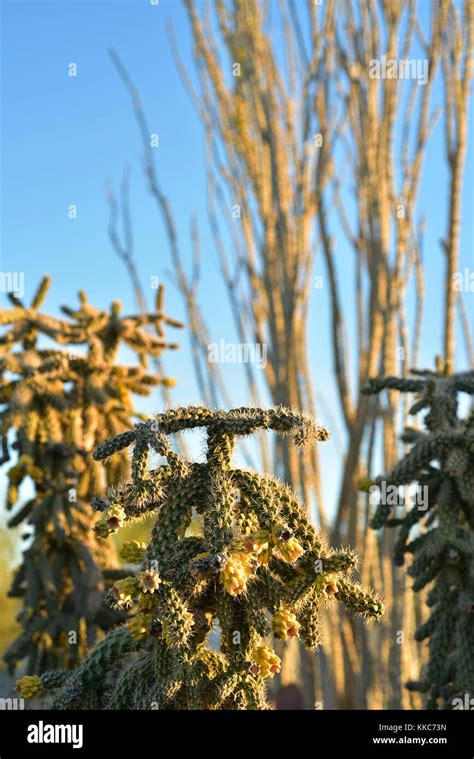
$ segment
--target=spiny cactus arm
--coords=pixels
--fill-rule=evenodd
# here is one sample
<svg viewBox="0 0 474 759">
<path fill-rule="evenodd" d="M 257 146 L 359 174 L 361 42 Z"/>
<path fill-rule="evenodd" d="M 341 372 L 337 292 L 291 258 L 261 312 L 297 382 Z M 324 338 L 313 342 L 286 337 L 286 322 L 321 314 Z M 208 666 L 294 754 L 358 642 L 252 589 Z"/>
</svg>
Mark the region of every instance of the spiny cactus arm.
<svg viewBox="0 0 474 759">
<path fill-rule="evenodd" d="M 400 437 L 400 439 L 403 443 L 410 444 L 422 439 L 426 436 L 424 431 L 406 425 L 403 432 Z"/>
<path fill-rule="evenodd" d="M 249 407 L 238 408 L 227 412 L 226 428 L 234 435 L 249 435 L 260 429 L 270 429 L 290 436 L 295 445 L 301 446 L 316 440 L 321 441 L 326 441 L 330 437 L 327 429 L 316 424 L 313 418 L 308 415 L 295 412 L 287 408 L 282 406 L 265 410 Z"/>
<path fill-rule="evenodd" d="M 108 314 L 94 307 L 88 302 L 86 293 L 82 290 L 78 290 L 77 295 L 80 303 L 80 307 L 76 309 L 63 305 L 60 307 L 63 312 L 72 318 L 83 326 L 90 321 L 91 323 L 93 322 L 97 329 L 101 329 L 108 318 Z M 111 309 L 112 311 L 113 306 L 112 304 Z"/>
<path fill-rule="evenodd" d="M 432 697 L 435 705 L 439 689 L 449 681 L 447 676 L 449 652 L 455 629 L 452 623 L 451 615 L 445 614 L 440 620 L 433 635 L 430 638 L 429 651 L 430 651 L 426 674 L 426 678 L 430 684 Z"/>
<path fill-rule="evenodd" d="M 49 291 L 51 284 L 51 278 L 49 275 L 45 275 L 41 280 L 36 291 L 33 296 L 30 307 L 31 309 L 36 310 L 40 308 L 44 301 Z"/>
<path fill-rule="evenodd" d="M 173 387 L 175 383 L 171 380 L 168 379 L 163 376 L 150 377 L 145 375 L 142 382 L 137 379 L 127 379 L 123 380 L 123 386 L 127 388 L 128 391 L 136 395 L 139 395 L 143 397 L 147 397 L 150 395 L 152 388 L 161 385 L 168 387 Z"/>
<path fill-rule="evenodd" d="M 216 710 L 220 709 L 225 703 L 237 690 L 241 681 L 241 678 L 239 674 L 233 671 L 221 673 L 211 681 L 210 685 L 209 702 L 214 705 L 210 708 Z"/>
<path fill-rule="evenodd" d="M 226 429 L 230 434 L 249 434 L 259 428 L 275 429 L 285 433 L 293 434 L 296 444 L 300 445 L 312 439 L 325 440 L 329 436 L 325 428 L 319 427 L 308 417 L 294 414 L 286 409 L 263 411 L 256 409 L 238 409 L 227 412 L 214 412 L 203 407 L 194 407 L 190 406 L 168 411 L 158 415 L 146 425 L 152 432 L 168 434 L 203 426 L 210 426 L 218 430 Z M 131 444 L 135 439 L 139 429 L 121 435 L 98 446 L 94 453 L 94 459 L 102 460 Z M 157 435 L 158 445 L 162 449 L 164 444 Z M 153 444 L 151 436 L 149 444 Z M 146 434 L 144 429 L 142 434 Z"/>
<path fill-rule="evenodd" d="M 358 562 L 356 553 L 351 548 L 342 548 L 337 550 L 333 550 L 326 556 L 321 558 L 321 574 L 330 574 L 334 572 L 351 572 L 357 568 Z"/>
<path fill-rule="evenodd" d="M 251 592 L 255 594 L 265 605 L 269 610 L 273 611 L 277 609 L 281 601 L 290 597 L 288 587 L 282 582 L 270 571 L 265 567 L 260 567 L 257 578 L 249 585 Z"/>
<path fill-rule="evenodd" d="M 458 391 L 463 392 L 470 394 L 474 394 L 474 372 L 470 371 L 469 372 L 459 373 L 453 376 L 452 381 L 454 386 Z"/>
<path fill-rule="evenodd" d="M 154 661 L 154 665 L 152 670 L 154 675 L 154 686 L 152 689 L 152 699 L 156 704 L 159 709 L 167 708 L 168 704 L 176 696 L 180 689 L 180 684 L 177 685 L 176 679 L 179 668 L 177 650 L 171 648 L 166 645 L 165 641 L 162 639 L 155 639 L 153 651 Z"/>
<path fill-rule="evenodd" d="M 123 450 L 133 443 L 136 438 L 136 434 L 135 430 L 131 430 L 119 434 L 113 438 L 110 438 L 97 446 L 92 454 L 95 461 L 102 461 Z"/>
<path fill-rule="evenodd" d="M 406 552 L 411 554 L 418 553 L 424 547 L 425 543 L 430 542 L 433 538 L 433 530 L 428 530 L 410 541 L 406 547 Z"/>
<path fill-rule="evenodd" d="M 66 321 L 49 315 L 42 314 L 32 311 L 28 311 L 28 319 L 32 328 L 53 339 L 59 344 L 66 344 L 70 342 L 74 336 L 75 332 L 73 325 Z"/>
<path fill-rule="evenodd" d="M 51 670 L 44 673 L 40 676 L 25 676 L 16 682 L 16 689 L 20 694 L 20 696 L 26 699 L 30 699 L 36 696 L 42 696 L 49 691 L 53 691 L 63 686 L 67 681 L 71 674 L 62 670 Z"/>
<path fill-rule="evenodd" d="M 75 708 L 79 705 L 95 708 L 99 706 L 101 697 L 107 689 L 107 674 L 122 663 L 125 657 L 136 649 L 137 644 L 125 627 L 117 627 L 108 634 L 86 657 L 76 670 L 70 673 L 64 681 L 60 683 L 51 709 L 66 709 Z M 48 677 L 48 672 L 40 678 Z"/>
<path fill-rule="evenodd" d="M 149 455 L 149 446 L 148 442 L 144 436 L 140 434 L 140 427 L 138 427 L 135 443 L 132 455 L 131 469 L 132 479 L 135 485 L 147 478 Z"/>
<path fill-rule="evenodd" d="M 144 313 L 137 315 L 128 315 L 123 319 L 128 322 L 132 322 L 138 326 L 143 326 L 151 324 L 156 325 L 162 322 L 176 328 L 184 328 L 184 323 L 168 316 L 160 310 L 153 313 Z"/>
<path fill-rule="evenodd" d="M 399 484 L 408 483 L 417 480 L 424 468 L 428 466 L 433 459 L 437 457 L 438 450 L 436 442 L 431 436 L 427 436 L 425 439 L 415 443 L 411 449 L 395 466 L 385 480 L 387 484 Z M 379 477 L 378 482 L 383 480 Z"/>
<path fill-rule="evenodd" d="M 386 520 L 385 525 L 392 527 L 400 525 L 400 529 L 397 535 L 394 547 L 394 563 L 398 566 L 403 566 L 405 553 L 409 551 L 409 539 L 413 526 L 419 522 L 425 515 L 425 511 L 416 506 L 407 513 L 404 519 L 398 520 Z"/>
<path fill-rule="evenodd" d="M 17 663 L 26 657 L 31 653 L 29 649 L 30 639 L 30 630 L 29 628 L 23 629 L 14 641 L 10 643 L 3 657 L 6 663 L 9 674 L 13 674 Z M 22 591 L 21 596 L 24 596 L 24 591 Z"/>
<path fill-rule="evenodd" d="M 133 695 L 137 684 L 136 671 L 134 671 L 134 665 L 137 663 L 133 660 L 126 660 L 122 665 L 122 669 L 115 681 L 112 689 L 110 701 L 108 707 L 113 710 L 132 709 Z"/>
<path fill-rule="evenodd" d="M 20 322 L 26 321 L 29 313 L 29 309 L 22 307 L 18 307 L 13 309 L 0 309 L 0 325 L 5 326 L 19 323 Z M 10 342 L 13 339 L 18 340 L 22 335 L 15 332 L 16 333 L 7 333 L 7 335 L 2 336 L 2 340 L 6 343 Z M 22 330 L 26 331 L 25 326 Z"/>
<path fill-rule="evenodd" d="M 342 578 L 338 578 L 336 588 L 335 597 L 343 603 L 347 609 L 355 613 L 366 617 L 379 618 L 384 612 L 384 606 L 374 593 L 364 591 L 358 583 Z"/>
<path fill-rule="evenodd" d="M 154 683 L 154 653 L 144 653 L 139 659 L 130 661 L 122 674 L 118 677 L 116 682 L 110 690 L 110 696 L 108 702 L 109 708 L 118 709 L 150 709 L 153 701 L 152 694 Z"/>
<path fill-rule="evenodd" d="M 170 484 L 166 489 L 166 508 L 162 508 L 158 511 L 155 525 L 153 529 L 148 558 L 157 560 L 161 571 L 166 573 L 173 562 L 174 547 L 178 540 L 183 537 L 184 533 L 192 518 L 191 504 L 186 501 L 186 482 L 175 481 L 171 480 Z"/>
<path fill-rule="evenodd" d="M 99 461 L 104 460 L 128 447 L 134 443 L 138 443 L 137 454 L 141 456 L 141 461 L 146 463 L 148 453 L 147 449 L 150 448 L 160 455 L 165 456 L 170 464 L 179 469 L 182 474 L 189 472 L 189 466 L 188 462 L 173 451 L 170 444 L 165 435 L 157 431 L 155 421 L 137 424 L 134 430 L 127 431 L 105 441 L 97 446 L 93 453 L 94 460 Z M 132 470 L 132 477 L 138 476 Z"/>
<path fill-rule="evenodd" d="M 417 563 L 410 566 L 408 572 L 415 580 L 412 587 L 413 591 L 417 592 L 423 589 L 427 585 L 434 580 L 440 571 L 443 565 L 443 556 L 439 554 L 434 558 L 430 560 L 425 557 L 426 556 L 417 557 Z M 420 560 L 418 563 L 418 557 Z"/>
<path fill-rule="evenodd" d="M 163 635 L 166 642 L 170 645 L 179 648 L 186 647 L 193 632 L 192 628 L 194 624 L 193 617 L 186 604 L 175 589 L 170 584 L 164 583 L 163 588 L 160 592 L 158 601 L 159 615 L 163 628 Z"/>
<path fill-rule="evenodd" d="M 316 531 L 306 518 L 302 507 L 297 498 L 288 486 L 269 475 L 260 475 L 254 472 L 237 469 L 232 471 L 232 478 L 235 485 L 254 508 L 257 518 L 261 517 L 266 525 L 275 524 L 280 519 L 294 534 L 305 550 L 311 548 L 317 550 L 321 549 L 320 539 Z"/>
<path fill-rule="evenodd" d="M 122 338 L 127 345 L 131 348 L 139 355 L 147 355 L 158 356 L 166 349 L 171 350 L 175 350 L 179 348 L 179 344 L 170 342 L 164 338 L 139 330 L 130 331 L 130 335 L 126 332 L 122 333 Z"/>
<path fill-rule="evenodd" d="M 247 674 L 242 677 L 240 687 L 245 697 L 247 710 L 266 710 L 271 709 L 266 698 L 264 683 L 251 675 Z"/>
<path fill-rule="evenodd" d="M 219 554 L 225 551 L 227 546 L 232 542 L 235 520 L 235 504 L 227 473 L 219 468 L 210 474 L 209 505 L 204 514 L 204 530 L 207 535 L 211 552 L 215 554 Z"/>
<path fill-rule="evenodd" d="M 432 636 L 436 630 L 446 611 L 442 605 L 438 604 L 429 617 L 415 632 L 415 640 L 420 642 Z"/>
<path fill-rule="evenodd" d="M 147 442 L 150 448 L 161 456 L 166 457 L 168 463 L 173 469 L 177 477 L 183 478 L 189 474 L 191 470 L 191 464 L 177 453 L 173 449 L 166 435 L 156 429 L 156 422 L 153 420 L 137 426 L 137 434 L 142 435 L 144 440 Z"/>
<path fill-rule="evenodd" d="M 388 376 L 386 377 L 378 377 L 370 378 L 362 389 L 362 393 L 366 395 L 378 394 L 380 392 L 385 389 L 396 390 L 403 392 L 421 392 L 425 386 L 425 381 L 420 379 L 401 378 L 394 376 Z"/>
<path fill-rule="evenodd" d="M 22 508 L 17 511 L 15 515 L 10 518 L 7 523 L 8 528 L 12 529 L 16 527 L 20 524 L 31 514 L 38 502 L 38 498 L 34 498 L 27 501 Z"/>
<path fill-rule="evenodd" d="M 224 430 L 232 435 L 248 435 L 259 429 L 270 429 L 293 435 L 295 444 L 301 445 L 312 440 L 326 440 L 328 436 L 327 429 L 319 426 L 308 416 L 294 413 L 287 409 L 283 408 L 264 410 L 248 407 L 234 409 L 227 412 L 214 412 L 203 407 L 188 406 L 168 411 L 162 414 L 157 414 L 155 420 L 158 430 L 168 434 L 203 426 Z"/>
<path fill-rule="evenodd" d="M 0 466 L 6 463 L 10 460 L 10 452 L 8 444 L 8 437 L 7 432 L 2 429 L 0 432 L 1 449 L 0 460 Z M 0 394 L 0 403 L 2 402 L 1 397 L 1 391 Z"/>
<path fill-rule="evenodd" d="M 205 552 L 207 548 L 207 544 L 204 538 L 200 536 L 188 536 L 180 539 L 176 544 L 174 548 L 173 553 L 168 563 L 168 572 L 170 577 L 176 585 L 179 585 L 192 574 L 193 578 L 197 572 L 194 572 L 194 564 L 193 560 L 200 554 Z M 147 558 L 152 559 L 152 551 Z M 160 572 L 166 576 L 169 576 L 164 571 Z"/>
<path fill-rule="evenodd" d="M 473 608 L 469 608 L 471 609 L 460 615 L 457 624 L 457 632 L 459 644 L 459 659 L 456 666 L 459 684 L 464 691 L 472 695 L 474 691 L 474 615 Z"/>
<path fill-rule="evenodd" d="M 256 631 L 259 636 L 264 637 L 270 632 L 270 627 L 267 615 L 267 610 L 276 610 L 279 606 L 282 598 L 272 594 L 267 582 L 259 586 L 259 580 L 251 583 L 246 592 L 246 605 L 245 612 L 247 625 Z"/>
<path fill-rule="evenodd" d="M 321 641 L 320 622 L 321 597 L 317 590 L 313 589 L 308 595 L 302 608 L 299 612 L 297 618 L 300 625 L 298 634 L 307 649 L 314 652 L 319 646 Z"/>
<path fill-rule="evenodd" d="M 356 554 L 348 549 L 341 549 L 325 556 L 313 551 L 307 552 L 299 559 L 295 567 L 296 573 L 295 579 L 288 584 L 288 595 L 290 602 L 300 608 L 306 603 L 307 598 L 315 592 L 318 595 L 328 597 L 334 592 L 333 588 L 334 584 L 333 577 L 342 573 L 351 573 L 357 566 Z"/>
<path fill-rule="evenodd" d="M 22 299 L 21 299 L 12 292 L 9 292 L 6 294 L 9 301 L 14 307 L 23 308 L 25 307 Z"/>
</svg>

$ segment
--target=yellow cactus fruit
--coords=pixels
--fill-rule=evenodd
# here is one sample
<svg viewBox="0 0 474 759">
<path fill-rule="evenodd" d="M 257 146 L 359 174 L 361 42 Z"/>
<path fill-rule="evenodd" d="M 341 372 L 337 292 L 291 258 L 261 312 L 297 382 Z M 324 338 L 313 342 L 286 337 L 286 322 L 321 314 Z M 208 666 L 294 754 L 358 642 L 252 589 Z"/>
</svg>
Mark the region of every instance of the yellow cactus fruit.
<svg viewBox="0 0 474 759">
<path fill-rule="evenodd" d="M 25 676 L 18 680 L 16 684 L 16 688 L 20 694 L 21 697 L 28 700 L 43 692 L 43 683 L 41 677 L 35 675 L 33 676 Z"/>
<path fill-rule="evenodd" d="M 129 631 L 132 638 L 136 640 L 142 640 L 148 637 L 149 633 L 148 628 L 152 621 L 152 615 L 146 613 L 140 612 L 127 622 L 125 626 Z"/>
<path fill-rule="evenodd" d="M 265 530 L 259 530 L 249 535 L 244 537 L 242 543 L 244 548 L 247 552 L 252 553 L 256 556 L 259 564 L 267 566 L 271 555 L 269 545 L 271 538 L 271 534 Z"/>
<path fill-rule="evenodd" d="M 155 590 L 157 590 L 161 582 L 159 575 L 157 572 L 151 569 L 146 569 L 139 573 L 138 578 L 139 583 L 141 588 L 144 593 L 154 593 Z"/>
<path fill-rule="evenodd" d="M 144 558 L 146 549 L 146 544 L 136 541 L 126 541 L 122 546 L 120 550 L 120 555 L 121 559 L 127 563 L 137 563 L 141 562 Z"/>
<path fill-rule="evenodd" d="M 299 631 L 300 626 L 294 614 L 287 610 L 281 609 L 274 614 L 272 621 L 273 630 L 275 637 L 281 640 L 286 640 L 297 636 Z"/>
<path fill-rule="evenodd" d="M 253 565 L 250 555 L 243 551 L 236 551 L 229 555 L 225 564 L 220 573 L 220 579 L 229 594 L 235 596 L 239 595 L 245 591 L 248 581 L 254 573 Z"/>
<path fill-rule="evenodd" d="M 110 591 L 117 603 L 117 605 L 125 605 L 131 603 L 137 594 L 139 589 L 139 583 L 137 579 L 133 577 L 127 577 L 114 583 Z"/>
<path fill-rule="evenodd" d="M 275 674 L 280 673 L 281 664 L 281 660 L 272 649 L 264 645 L 259 645 L 254 651 L 252 656 L 250 670 L 251 674 L 264 678 L 273 678 Z"/>
<path fill-rule="evenodd" d="M 291 530 L 284 528 L 278 528 L 274 534 L 274 542 L 277 550 L 283 560 L 288 563 L 294 563 L 304 552 L 304 550 L 298 541 L 292 534 Z"/>
</svg>

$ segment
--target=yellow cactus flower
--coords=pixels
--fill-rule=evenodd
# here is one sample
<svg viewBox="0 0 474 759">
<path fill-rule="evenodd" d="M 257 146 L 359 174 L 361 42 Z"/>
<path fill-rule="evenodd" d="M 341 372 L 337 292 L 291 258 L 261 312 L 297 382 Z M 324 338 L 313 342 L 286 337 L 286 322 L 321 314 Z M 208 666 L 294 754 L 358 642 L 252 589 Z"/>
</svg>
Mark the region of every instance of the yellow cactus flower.
<svg viewBox="0 0 474 759">
<path fill-rule="evenodd" d="M 158 573 L 151 569 L 146 569 L 139 573 L 138 580 L 141 588 L 144 593 L 152 593 L 157 590 L 161 582 L 161 580 Z"/>
<path fill-rule="evenodd" d="M 117 605 L 124 605 L 132 602 L 139 590 L 139 583 L 137 579 L 130 576 L 114 583 L 110 591 L 117 603 Z"/>
<path fill-rule="evenodd" d="M 266 530 L 259 530 L 249 535 L 244 537 L 242 542 L 245 550 L 256 555 L 259 564 L 267 566 L 271 555 L 271 551 L 269 546 L 271 538 L 271 534 Z"/>
</svg>

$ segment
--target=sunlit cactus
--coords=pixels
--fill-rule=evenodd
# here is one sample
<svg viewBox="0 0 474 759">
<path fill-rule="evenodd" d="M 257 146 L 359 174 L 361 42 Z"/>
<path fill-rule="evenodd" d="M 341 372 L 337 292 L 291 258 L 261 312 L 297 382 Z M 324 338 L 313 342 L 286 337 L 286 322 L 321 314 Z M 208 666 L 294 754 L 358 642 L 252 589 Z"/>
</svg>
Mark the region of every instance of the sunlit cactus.
<svg viewBox="0 0 474 759">
<path fill-rule="evenodd" d="M 236 438 L 266 429 L 289 435 L 297 446 L 327 440 L 328 432 L 307 417 L 282 408 L 273 409 L 241 408 L 222 413 L 198 406 L 167 411 L 97 446 L 93 456 L 102 462 L 133 444 L 131 480 L 115 489 L 109 498 L 94 501 L 100 515 L 94 531 L 99 535 L 113 534 L 124 525 L 151 511 L 157 516 L 149 545 L 130 542 L 123 547 L 123 559 L 137 563 L 137 573 L 115 583 L 107 595 L 111 607 L 128 610 L 127 621 L 110 632 L 65 680 L 49 674 L 40 687 L 51 692 L 53 709 L 267 709 L 266 681 L 280 671 L 280 659 L 272 647 L 271 636 L 284 641 L 298 636 L 312 651 L 319 645 L 319 614 L 322 607 L 340 600 L 350 611 L 377 619 L 383 612 L 382 601 L 350 579 L 357 561 L 349 550 L 332 551 L 312 527 L 292 490 L 271 476 L 232 467 L 231 458 Z M 207 448 L 205 463 L 189 462 L 173 451 L 168 435 L 200 427 L 206 428 Z M 201 535 L 189 535 L 189 525 L 201 519 Z M 150 469 L 150 455 L 164 457 L 165 462 Z M 38 692 L 37 682 L 23 686 Z"/>
<path fill-rule="evenodd" d="M 456 699 L 464 700 L 466 694 L 474 695 L 474 412 L 471 406 L 461 418 L 458 410 L 460 393 L 474 395 L 474 371 L 450 375 L 443 372 L 422 371 L 409 378 L 386 377 L 371 379 L 365 393 L 377 393 L 385 389 L 417 394 L 417 400 L 410 410 L 411 414 L 426 412 L 423 419 L 424 429 L 407 428 L 402 440 L 409 446 L 407 452 L 390 473 L 369 484 L 376 488 L 401 487 L 415 482 L 419 490 L 414 505 L 400 516 L 393 512 L 393 499 L 382 497 L 371 525 L 377 529 L 385 526 L 399 528 L 395 551 L 395 562 L 403 565 L 405 554 L 412 555 L 409 573 L 413 578 L 413 589 L 418 592 L 428 587 L 427 601 L 430 611 L 427 621 L 418 628 L 415 637 L 418 641 L 428 640 L 429 650 L 428 662 L 418 681 L 408 683 L 409 688 L 427 693 L 427 708 L 456 708 Z"/>
<path fill-rule="evenodd" d="M 107 487 L 126 475 L 127 460 L 119 456 L 107 469 L 92 460 L 91 451 L 101 441 L 128 428 L 137 417 L 134 411 L 134 394 L 148 395 L 152 387 L 167 381 L 147 370 L 147 360 L 169 346 L 162 334 L 164 323 L 179 325 L 163 315 L 161 307 L 153 314 L 141 316 L 120 316 L 120 303 L 114 302 L 108 312 L 93 308 L 81 292 L 79 309 L 63 308 L 64 318 L 51 317 L 39 311 L 48 290 L 50 278 L 44 277 L 29 308 L 11 295 L 12 308 L 0 310 L 0 384 L 2 464 L 14 459 L 8 470 L 7 509 L 14 510 L 9 526 L 22 524 L 33 531 L 9 595 L 23 598 L 23 608 L 19 616 L 23 630 L 6 652 L 5 659 L 12 670 L 20 660 L 26 659 L 26 673 L 37 674 L 53 667 L 72 667 L 96 638 L 98 628 L 107 628 L 115 616 L 103 605 L 104 573 L 112 574 L 119 565 L 114 547 L 97 537 L 91 530 L 94 514 L 90 502 L 93 495 L 105 494 Z M 133 350 L 139 359 L 136 365 L 125 366 L 118 363 L 118 351 L 123 343 Z M 20 488 L 24 483 L 31 496 L 20 506 Z"/>
</svg>

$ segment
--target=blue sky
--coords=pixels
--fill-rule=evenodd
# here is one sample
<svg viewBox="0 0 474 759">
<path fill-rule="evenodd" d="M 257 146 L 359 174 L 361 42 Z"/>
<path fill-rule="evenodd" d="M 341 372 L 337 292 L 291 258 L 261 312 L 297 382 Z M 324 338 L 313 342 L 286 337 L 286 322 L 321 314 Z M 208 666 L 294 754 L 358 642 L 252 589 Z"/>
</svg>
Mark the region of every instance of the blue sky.
<svg viewBox="0 0 474 759">
<path fill-rule="evenodd" d="M 107 237 L 108 209 L 103 188 L 110 179 L 118 190 L 124 166 L 132 167 L 131 200 L 136 256 L 145 288 L 155 274 L 166 282 L 170 267 L 168 245 L 153 201 L 145 188 L 141 167 L 141 147 L 129 99 L 106 52 L 108 47 L 115 46 L 140 90 L 151 131 L 159 133 L 158 168 L 162 187 L 171 200 L 184 252 L 189 255 L 189 221 L 194 214 L 200 226 L 205 273 L 200 291 L 215 339 L 232 339 L 234 334 L 207 224 L 203 131 L 171 57 L 165 22 L 172 20 L 181 57 L 186 68 L 192 71 L 192 45 L 186 15 L 180 0 L 162 0 L 156 7 L 147 0 L 126 1 L 58 0 L 29 2 L 2 0 L 2 78 L 1 271 L 25 271 L 27 299 L 32 294 L 42 273 L 52 273 L 54 284 L 47 304 L 54 312 L 60 303 L 73 301 L 77 288 L 85 289 L 91 301 L 102 306 L 119 297 L 130 310 L 133 306 L 128 276 L 112 250 Z M 440 122 L 429 145 L 419 204 L 428 217 L 424 248 L 427 290 L 422 363 L 431 366 L 434 354 L 440 351 L 442 331 L 441 285 L 444 268 L 438 239 L 444 235 L 446 214 L 444 136 Z M 320 417 L 335 433 L 338 420 L 330 351 L 327 293 L 315 291 L 310 326 L 311 357 L 321 404 Z M 177 403 L 200 402 L 192 374 L 186 336 L 173 331 L 186 348 L 166 357 L 167 373 L 178 378 Z M 465 179 L 462 240 L 462 267 L 473 267 L 473 157 L 471 140 Z M 341 450 L 336 433 L 322 455 L 324 468 L 335 473 L 326 489 L 330 503 L 335 501 Z M 167 284 L 167 311 L 176 318 L 184 318 L 182 300 L 173 284 Z M 231 367 L 226 374 L 236 406 L 247 400 L 238 374 Z M 340 239 L 339 273 L 345 269 L 349 250 Z M 474 322 L 473 292 L 465 296 L 470 316 Z M 68 205 L 77 205 L 77 220 L 68 219 Z M 77 64 L 77 77 L 68 76 L 68 64 Z M 323 263 L 319 257 L 314 274 L 325 274 Z M 157 410 L 161 402 L 155 398 L 146 408 Z M 459 351 L 459 366 L 465 365 L 464 353 Z M 436 103 L 442 94 L 438 86 L 434 93 Z M 428 0 L 424 0 L 423 13 L 427 14 Z"/>
</svg>

